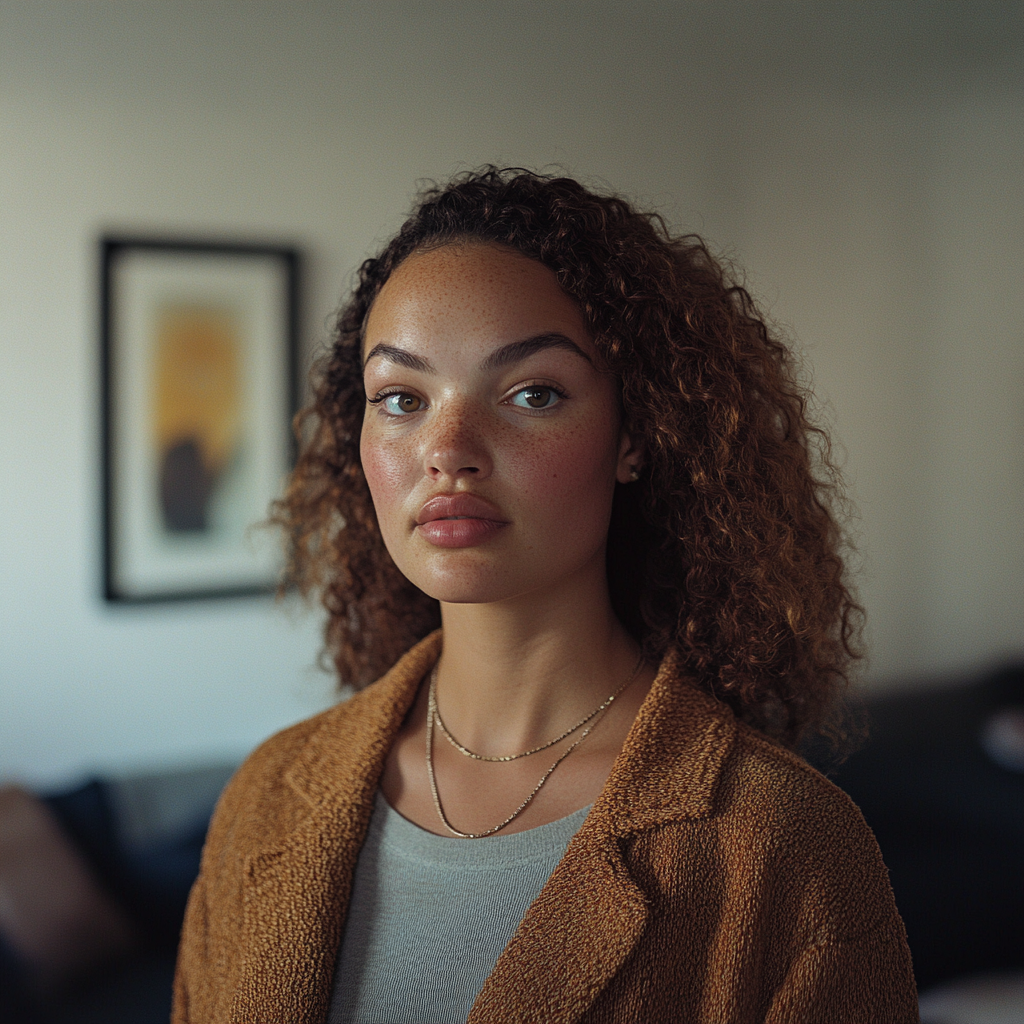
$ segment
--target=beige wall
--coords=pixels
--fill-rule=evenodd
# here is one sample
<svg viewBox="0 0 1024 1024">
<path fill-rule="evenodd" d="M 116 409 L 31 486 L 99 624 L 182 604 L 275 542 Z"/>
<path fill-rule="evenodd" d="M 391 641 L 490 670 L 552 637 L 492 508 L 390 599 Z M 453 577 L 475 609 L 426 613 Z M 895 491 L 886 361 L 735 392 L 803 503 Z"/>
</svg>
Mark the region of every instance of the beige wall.
<svg viewBox="0 0 1024 1024">
<path fill-rule="evenodd" d="M 375 3 L 12 2 L 0 0 L 0 764 L 0 774 L 54 783 L 87 771 L 239 753 L 274 729 L 324 706 L 331 687 L 316 671 L 317 617 L 255 601 L 132 610 L 106 608 L 98 598 L 98 484 L 95 239 L 104 228 L 268 236 L 300 241 L 311 254 L 306 345 L 314 347 L 353 267 L 399 222 L 417 179 L 488 161 L 540 167 L 555 162 L 663 208 L 677 226 L 701 230 L 747 268 L 750 282 L 797 338 L 845 452 L 863 554 L 862 591 L 871 617 L 871 686 L 910 684 L 962 674 L 1024 651 L 1024 86 L 1021 15 L 1016 4 L 640 3 Z"/>
</svg>

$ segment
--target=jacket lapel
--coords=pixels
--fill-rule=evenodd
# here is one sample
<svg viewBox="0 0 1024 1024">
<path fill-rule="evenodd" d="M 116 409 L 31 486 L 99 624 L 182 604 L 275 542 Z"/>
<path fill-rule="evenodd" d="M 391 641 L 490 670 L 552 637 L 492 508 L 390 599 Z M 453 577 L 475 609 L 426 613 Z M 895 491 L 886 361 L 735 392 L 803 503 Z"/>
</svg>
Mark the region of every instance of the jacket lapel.
<svg viewBox="0 0 1024 1024">
<path fill-rule="evenodd" d="M 579 1020 L 625 963 L 642 936 L 648 918 L 647 899 L 630 874 L 627 853 L 631 836 L 670 822 L 704 817 L 711 813 L 722 766 L 733 745 L 737 726 L 727 708 L 682 679 L 670 661 L 664 662 L 594 808 L 487 979 L 469 1017 L 468 1024 L 515 1020 L 542 1024 L 569 1024 Z"/>
<path fill-rule="evenodd" d="M 646 900 L 628 874 L 614 841 L 599 835 L 584 836 L 581 830 L 490 974 L 469 1015 L 468 1024 L 501 1021 L 565 1024 L 576 1021 L 618 971 L 641 936 L 647 919 Z"/>
<path fill-rule="evenodd" d="M 286 780 L 311 808 L 309 815 L 282 841 L 247 858 L 243 885 L 245 966 L 232 1008 L 232 1022 L 287 1021 L 302 1024 L 324 1021 L 329 1000 L 331 983 L 358 854 L 366 835 L 378 783 L 391 743 L 416 695 L 418 685 L 440 652 L 440 633 L 434 633 L 411 650 L 384 678 L 350 699 L 345 706 L 327 714 L 286 775 Z"/>
</svg>

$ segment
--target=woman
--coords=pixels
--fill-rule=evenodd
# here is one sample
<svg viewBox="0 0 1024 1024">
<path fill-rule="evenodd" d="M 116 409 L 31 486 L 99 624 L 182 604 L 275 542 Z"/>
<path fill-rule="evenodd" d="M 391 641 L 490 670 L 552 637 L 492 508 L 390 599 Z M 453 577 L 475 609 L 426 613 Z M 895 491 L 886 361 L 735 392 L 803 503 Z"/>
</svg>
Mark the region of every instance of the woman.
<svg viewBox="0 0 1024 1024">
<path fill-rule="evenodd" d="M 904 1022 L 918 1019 L 908 948 L 876 844 L 853 803 L 789 750 L 808 732 L 837 733 L 832 710 L 855 654 L 860 612 L 845 584 L 827 442 L 808 422 L 788 351 L 697 237 L 672 237 L 659 219 L 566 179 L 488 168 L 426 193 L 398 235 L 362 268 L 299 428 L 305 444 L 277 519 L 290 535 L 293 579 L 324 596 L 328 644 L 342 681 L 363 689 L 348 701 L 267 741 L 244 765 L 219 802 L 185 923 L 175 991 L 175 1021 L 485 1021 Z"/>
</svg>

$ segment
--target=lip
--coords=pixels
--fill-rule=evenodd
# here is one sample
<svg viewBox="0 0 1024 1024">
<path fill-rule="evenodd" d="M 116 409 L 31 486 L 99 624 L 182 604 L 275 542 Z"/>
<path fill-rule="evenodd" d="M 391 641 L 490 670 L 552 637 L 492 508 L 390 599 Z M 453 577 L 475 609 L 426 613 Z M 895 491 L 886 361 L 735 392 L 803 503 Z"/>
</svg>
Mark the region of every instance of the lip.
<svg viewBox="0 0 1024 1024">
<path fill-rule="evenodd" d="M 415 520 L 415 529 L 426 541 L 437 547 L 453 548 L 473 546 L 493 535 L 509 524 L 495 505 L 478 496 L 470 494 L 437 495 L 423 505 Z"/>
</svg>

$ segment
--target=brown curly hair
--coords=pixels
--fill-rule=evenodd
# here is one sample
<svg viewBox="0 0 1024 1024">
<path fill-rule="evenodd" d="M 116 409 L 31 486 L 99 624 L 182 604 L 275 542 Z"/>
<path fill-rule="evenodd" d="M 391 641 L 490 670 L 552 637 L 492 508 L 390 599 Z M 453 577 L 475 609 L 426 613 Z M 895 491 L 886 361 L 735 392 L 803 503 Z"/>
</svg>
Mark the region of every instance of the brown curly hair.
<svg viewBox="0 0 1024 1024">
<path fill-rule="evenodd" d="M 616 487 L 607 550 L 609 589 L 616 614 L 654 662 L 671 652 L 695 681 L 750 723 L 791 746 L 810 730 L 836 736 L 835 701 L 859 652 L 863 613 L 848 587 L 842 555 L 846 544 L 835 513 L 844 503 L 827 436 L 811 422 L 791 351 L 768 325 L 734 274 L 697 235 L 673 236 L 659 215 L 639 211 L 621 197 L 596 193 L 569 178 L 487 166 L 422 192 L 411 216 L 378 256 L 362 263 L 353 293 L 338 313 L 332 348 L 314 369 L 314 398 L 295 422 L 301 450 L 285 496 L 274 508 L 271 521 L 286 529 L 290 553 L 285 581 L 319 594 L 327 611 L 326 646 L 342 682 L 360 687 L 382 674 L 404 650 L 440 623 L 439 604 L 402 577 L 384 546 L 358 455 L 365 399 L 361 360 L 363 326 L 375 297 L 394 270 L 414 252 L 470 239 L 505 246 L 547 266 L 580 308 L 599 349 L 620 382 L 624 422 L 644 456 L 641 483 Z"/>
</svg>

